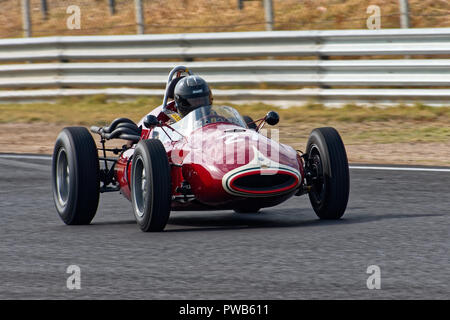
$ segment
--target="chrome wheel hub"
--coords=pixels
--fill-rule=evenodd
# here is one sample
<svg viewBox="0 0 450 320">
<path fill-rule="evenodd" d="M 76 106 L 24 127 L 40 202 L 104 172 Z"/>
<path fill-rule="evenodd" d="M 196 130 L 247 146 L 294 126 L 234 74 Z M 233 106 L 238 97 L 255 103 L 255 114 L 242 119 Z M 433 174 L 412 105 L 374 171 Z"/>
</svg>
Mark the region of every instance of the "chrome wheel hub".
<svg viewBox="0 0 450 320">
<path fill-rule="evenodd" d="M 147 197 L 148 192 L 150 191 L 147 181 L 147 176 L 146 171 L 144 167 L 144 164 L 141 158 L 137 158 L 135 165 L 135 174 L 133 184 L 133 196 L 135 200 L 135 212 L 138 217 L 142 218 L 144 214 L 145 208 L 145 204 Z"/>
<path fill-rule="evenodd" d="M 57 157 L 56 166 L 56 184 L 57 198 L 59 203 L 63 208 L 67 204 L 70 188 L 70 171 L 68 163 L 67 154 L 64 148 L 61 148 L 58 153 Z"/>
</svg>

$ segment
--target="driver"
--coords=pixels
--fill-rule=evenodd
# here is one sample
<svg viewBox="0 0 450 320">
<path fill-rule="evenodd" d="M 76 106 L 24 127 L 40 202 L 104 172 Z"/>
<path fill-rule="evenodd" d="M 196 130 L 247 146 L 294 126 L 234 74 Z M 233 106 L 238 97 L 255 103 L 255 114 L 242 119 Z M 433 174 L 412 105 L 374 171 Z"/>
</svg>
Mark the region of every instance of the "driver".
<svg viewBox="0 0 450 320">
<path fill-rule="evenodd" d="M 181 117 L 185 117 L 187 114 L 196 109 L 203 106 L 208 106 L 212 105 L 213 97 L 210 89 L 206 81 L 200 77 L 196 75 L 190 75 L 181 79 L 176 85 L 174 91 L 174 95 L 175 105 L 177 110 Z"/>
</svg>

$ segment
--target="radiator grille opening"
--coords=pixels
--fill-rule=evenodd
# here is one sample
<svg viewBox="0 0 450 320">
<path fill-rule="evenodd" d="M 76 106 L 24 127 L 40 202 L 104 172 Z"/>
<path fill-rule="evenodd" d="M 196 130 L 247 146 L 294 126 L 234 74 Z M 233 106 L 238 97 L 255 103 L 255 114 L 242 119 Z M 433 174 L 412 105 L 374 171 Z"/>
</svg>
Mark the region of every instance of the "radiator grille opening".
<svg viewBox="0 0 450 320">
<path fill-rule="evenodd" d="M 286 189 L 286 188 L 293 187 L 296 185 L 297 180 L 294 176 L 286 174 L 281 173 L 272 175 L 262 175 L 258 173 L 258 174 L 245 175 L 237 178 L 231 183 L 233 188 L 252 192 L 257 192 Z"/>
</svg>

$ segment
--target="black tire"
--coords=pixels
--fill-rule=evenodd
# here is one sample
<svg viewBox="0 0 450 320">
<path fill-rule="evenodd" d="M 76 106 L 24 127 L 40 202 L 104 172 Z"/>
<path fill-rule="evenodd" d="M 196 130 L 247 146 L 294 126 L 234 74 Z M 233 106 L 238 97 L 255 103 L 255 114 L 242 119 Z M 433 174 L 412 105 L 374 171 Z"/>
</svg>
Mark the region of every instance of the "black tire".
<svg viewBox="0 0 450 320">
<path fill-rule="evenodd" d="M 254 123 L 252 118 L 250 116 L 244 115 L 243 118 L 247 125 L 249 129 L 251 129 L 256 130 L 257 128 L 257 127 L 256 123 Z"/>
<path fill-rule="evenodd" d="M 328 127 L 314 129 L 311 133 L 307 145 L 306 152 L 308 155 L 308 160 L 306 166 L 306 172 L 312 173 L 307 184 L 311 185 L 309 196 L 312 206 L 317 215 L 321 219 L 337 219 L 341 218 L 345 211 L 348 202 L 350 185 L 348 160 L 343 142 L 339 134 L 334 128 Z"/>
<path fill-rule="evenodd" d="M 259 207 L 250 206 L 242 205 L 244 206 L 237 207 L 233 209 L 236 213 L 246 213 L 250 214 L 253 213 L 257 213 L 261 210 L 260 209 Z"/>
<path fill-rule="evenodd" d="M 142 140 L 138 143 L 133 156 L 131 179 L 131 194 L 133 210 L 136 220 L 142 231 L 146 232 L 153 231 L 162 231 L 165 227 L 170 216 L 171 200 L 171 184 L 170 167 L 166 151 L 160 140 L 154 139 Z"/>
<path fill-rule="evenodd" d="M 66 225 L 82 225 L 89 224 L 95 216 L 98 207 L 100 182 L 99 173 L 99 163 L 97 149 L 96 145 L 91 135 L 87 129 L 83 127 L 67 127 L 62 130 L 58 136 L 54 148 L 52 164 L 52 182 L 54 202 L 58 213 Z"/>
</svg>

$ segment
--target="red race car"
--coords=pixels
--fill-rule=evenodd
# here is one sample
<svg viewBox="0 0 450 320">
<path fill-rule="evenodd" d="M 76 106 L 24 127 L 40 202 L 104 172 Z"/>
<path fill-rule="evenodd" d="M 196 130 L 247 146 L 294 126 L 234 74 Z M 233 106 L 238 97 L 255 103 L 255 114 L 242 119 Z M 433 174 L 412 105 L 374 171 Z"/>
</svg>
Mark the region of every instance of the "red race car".
<svg viewBox="0 0 450 320">
<path fill-rule="evenodd" d="M 162 231 L 166 226 L 171 211 L 182 210 L 221 210 L 230 209 L 240 213 L 257 213 L 261 208 L 275 206 L 294 196 L 308 194 L 314 210 L 320 219 L 338 219 L 343 215 L 347 205 L 349 193 L 349 170 L 345 148 L 340 136 L 335 129 L 328 127 L 314 129 L 311 133 L 304 153 L 276 141 L 277 131 L 272 129 L 272 140 L 264 134 L 263 124 L 276 125 L 280 119 L 274 110 L 255 122 L 248 116 L 242 117 L 233 107 L 207 105 L 197 108 L 182 118 L 177 115 L 174 100 L 174 86 L 181 78 L 192 73 L 186 68 L 180 65 L 170 72 L 162 105 L 153 110 L 137 124 L 126 118 L 115 119 L 108 127 L 91 127 L 91 131 L 100 135 L 100 148 L 96 144 L 92 136 L 85 127 L 68 127 L 63 129 L 57 139 L 54 149 L 52 167 L 53 197 L 58 214 L 66 224 L 89 224 L 97 211 L 100 193 L 118 191 L 131 201 L 136 221 L 143 231 Z M 122 148 L 105 148 L 105 142 L 112 139 L 128 140 Z M 112 152 L 116 157 L 106 155 Z"/>
</svg>

